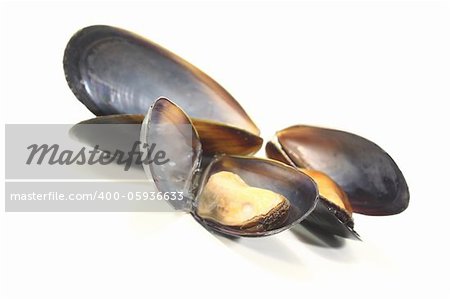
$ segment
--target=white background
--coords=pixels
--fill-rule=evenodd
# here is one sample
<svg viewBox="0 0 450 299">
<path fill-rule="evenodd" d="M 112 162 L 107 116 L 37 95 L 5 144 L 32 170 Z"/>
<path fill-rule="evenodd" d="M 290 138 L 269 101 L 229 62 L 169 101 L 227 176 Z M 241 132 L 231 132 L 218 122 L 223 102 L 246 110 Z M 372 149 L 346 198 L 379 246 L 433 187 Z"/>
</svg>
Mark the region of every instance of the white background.
<svg viewBox="0 0 450 299">
<path fill-rule="evenodd" d="M 1 213 L 1 267 L 4 298 L 119 298 L 179 296 L 243 298 L 329 296 L 333 298 L 360 298 L 423 295 L 431 298 L 448 291 L 449 248 L 447 244 L 450 208 L 448 195 L 449 173 L 448 121 L 450 109 L 443 104 L 450 99 L 449 27 L 450 13 L 448 3 L 441 1 L 362 1 L 328 2 L 315 1 L 303 3 L 146 3 L 113 4 L 109 3 L 18 3 L 2 4 L 0 11 L 1 105 L 2 123 L 74 123 L 92 116 L 76 99 L 67 86 L 62 67 L 62 56 L 67 40 L 81 27 L 96 24 L 107 24 L 122 27 L 152 39 L 199 67 L 225 87 L 242 105 L 260 127 L 266 140 L 276 131 L 289 125 L 301 123 L 331 127 L 351 131 L 373 140 L 391 154 L 402 170 L 410 186 L 411 200 L 409 209 L 401 215 L 386 217 L 355 216 L 356 228 L 365 242 L 346 241 L 340 248 L 326 248 L 306 235 L 299 236 L 289 231 L 269 238 L 232 241 L 209 234 L 188 215 L 165 213 Z"/>
</svg>

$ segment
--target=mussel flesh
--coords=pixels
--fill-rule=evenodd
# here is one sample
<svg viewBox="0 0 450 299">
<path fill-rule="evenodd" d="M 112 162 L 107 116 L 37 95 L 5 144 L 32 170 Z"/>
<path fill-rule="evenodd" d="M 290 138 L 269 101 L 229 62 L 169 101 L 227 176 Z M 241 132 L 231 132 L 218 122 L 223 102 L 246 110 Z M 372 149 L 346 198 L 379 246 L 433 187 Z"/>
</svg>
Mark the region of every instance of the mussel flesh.
<svg viewBox="0 0 450 299">
<path fill-rule="evenodd" d="M 220 171 L 210 176 L 197 203 L 197 212 L 198 216 L 204 219 L 214 221 L 222 225 L 229 226 L 233 226 L 245 229 L 261 226 L 268 227 L 278 222 L 286 216 L 290 205 L 288 200 L 282 195 L 266 189 L 252 187 L 248 185 L 237 175 L 231 172 L 225 171 Z"/>
</svg>

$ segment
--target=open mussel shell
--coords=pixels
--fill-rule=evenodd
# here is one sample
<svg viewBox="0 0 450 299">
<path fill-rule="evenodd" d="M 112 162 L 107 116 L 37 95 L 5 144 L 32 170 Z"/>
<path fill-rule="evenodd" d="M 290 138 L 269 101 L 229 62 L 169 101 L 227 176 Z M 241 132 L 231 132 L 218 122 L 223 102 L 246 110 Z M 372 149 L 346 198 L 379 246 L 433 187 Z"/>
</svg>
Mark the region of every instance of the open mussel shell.
<svg viewBox="0 0 450 299">
<path fill-rule="evenodd" d="M 271 235 L 287 229 L 307 218 L 316 206 L 318 198 L 318 194 L 315 184 L 309 177 L 294 169 L 272 160 L 268 160 L 251 157 L 225 156 L 219 156 L 210 163 L 204 170 L 194 206 L 193 213 L 196 218 L 204 225 L 222 233 L 232 235 L 254 237 Z M 234 227 L 221 225 L 203 218 L 197 212 L 198 202 L 205 190 L 206 183 L 217 173 L 229 172 L 237 175 L 249 186 L 263 190 L 268 190 L 274 193 L 278 194 L 287 199 L 289 204 L 287 212 L 282 221 L 266 224 L 264 219 L 259 221 L 258 225 L 250 227 Z M 257 201 L 263 200 L 262 195 L 254 199 Z M 238 193 L 229 196 L 239 196 Z M 226 190 L 222 192 L 230 192 Z"/>
<path fill-rule="evenodd" d="M 207 228 L 225 235 L 254 237 L 265 236 L 280 232 L 298 223 L 310 214 L 316 205 L 318 198 L 317 188 L 311 178 L 292 167 L 276 161 L 249 157 L 221 155 L 213 157 L 203 155 L 201 142 L 191 120 L 181 108 L 165 98 L 160 98 L 153 105 L 146 116 L 142 127 L 141 138 L 142 143 L 155 143 L 159 149 L 163 149 L 169 162 L 162 165 L 150 164 L 145 167 L 146 171 L 155 182 L 160 192 L 182 192 L 184 196 L 181 208 L 191 213 L 197 221 Z"/>
<path fill-rule="evenodd" d="M 164 163 L 151 163 L 144 165 L 144 169 L 148 177 L 154 181 L 158 190 L 163 193 L 170 194 L 174 192 L 183 196 L 181 197 L 177 196 L 178 200 L 174 201 L 169 201 L 176 209 L 190 211 L 192 207 L 192 201 L 194 197 L 194 176 L 200 166 L 202 151 L 201 144 L 197 133 L 193 126 L 190 118 L 177 106 L 165 98 L 160 98 L 153 105 L 146 116 L 143 122 L 140 135 L 140 139 L 143 145 L 153 145 L 157 151 L 164 153 Z"/>
<path fill-rule="evenodd" d="M 270 157 L 298 167 L 321 171 L 331 177 L 347 194 L 354 212 L 369 215 L 392 215 L 402 212 L 408 207 L 409 199 L 409 193 L 406 181 L 401 171 L 392 158 L 376 144 L 360 136 L 343 131 L 309 126 L 293 126 L 277 132 L 276 140 L 266 146 L 266 153 Z"/>
<path fill-rule="evenodd" d="M 307 225 L 311 225 L 325 233 L 352 239 L 360 239 L 359 235 L 354 229 L 354 224 L 352 214 L 352 208 L 347 196 L 337 183 L 333 181 L 330 177 L 320 171 L 301 168 L 297 169 L 308 175 L 315 181 L 320 195 L 318 203 L 314 211 L 301 223 Z M 275 142 L 270 142 L 266 144 L 266 154 L 269 158 L 280 161 L 289 165 L 295 165 L 281 148 L 279 144 Z"/>
<path fill-rule="evenodd" d="M 183 109 L 190 117 L 222 123 L 244 130 L 255 135 L 259 135 L 259 130 L 236 100 L 223 88 L 216 82 L 200 70 L 176 55 L 154 43 L 130 32 L 117 28 L 99 25 L 85 28 L 76 33 L 69 42 L 66 48 L 64 56 L 64 69 L 67 81 L 74 94 L 91 111 L 98 116 L 116 114 L 146 114 L 150 106 L 156 98 L 163 96 L 169 98 Z"/>
<path fill-rule="evenodd" d="M 71 130 L 72 135 L 82 142 L 94 146 L 99 144 L 101 149 L 117 148 L 118 146 L 125 145 L 131 147 L 133 143 L 139 140 L 140 126 L 144 119 L 144 115 L 138 114 L 119 114 L 117 115 L 99 116 L 76 124 Z M 236 155 L 251 155 L 258 151 L 262 145 L 263 141 L 261 137 L 252 134 L 242 129 L 219 123 L 198 119 L 192 119 L 192 122 L 198 134 L 202 144 L 203 153 L 206 155 L 223 154 Z M 97 127 L 92 125 L 102 125 Z M 101 145 L 108 145 L 107 147 Z"/>
</svg>

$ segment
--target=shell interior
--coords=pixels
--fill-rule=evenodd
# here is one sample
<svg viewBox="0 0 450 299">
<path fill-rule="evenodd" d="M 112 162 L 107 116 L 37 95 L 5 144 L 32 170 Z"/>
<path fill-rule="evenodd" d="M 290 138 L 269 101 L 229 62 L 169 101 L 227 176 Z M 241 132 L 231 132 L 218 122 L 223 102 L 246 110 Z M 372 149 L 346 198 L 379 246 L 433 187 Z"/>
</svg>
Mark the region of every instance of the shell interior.
<svg viewBox="0 0 450 299">
<path fill-rule="evenodd" d="M 99 25 L 84 28 L 73 36 L 66 47 L 64 58 L 64 68 L 67 82 L 78 99 L 97 115 L 124 114 L 145 114 L 155 99 L 161 97 L 168 97 L 178 105 L 191 117 L 216 121 L 244 129 L 259 136 L 259 130 L 243 109 L 231 95 L 216 82 L 197 68 L 169 51 L 154 43 L 130 32 L 117 28 Z"/>
<path fill-rule="evenodd" d="M 270 235 L 287 229 L 300 222 L 308 216 L 314 208 L 318 199 L 318 192 L 315 183 L 306 175 L 293 168 L 276 161 L 250 157 L 228 156 L 218 156 L 204 169 L 194 205 L 194 215 L 200 223 L 207 227 L 229 235 L 256 237 Z M 282 199 L 274 210 L 276 220 L 266 218 L 254 219 L 257 223 L 253 222 L 252 225 L 231 226 L 222 224 L 208 219 L 202 218 L 198 212 L 199 204 L 210 180 L 213 176 L 225 172 L 232 173 L 245 183 L 245 190 L 231 189 L 227 188 L 226 183 L 222 183 L 222 190 L 218 183 L 216 187 L 218 192 L 223 192 L 220 196 L 243 197 L 244 192 L 250 192 L 252 188 L 255 202 L 267 200 L 267 197 L 283 197 L 289 202 L 287 206 Z M 245 193 L 245 197 L 252 196 Z"/>
<path fill-rule="evenodd" d="M 143 166 L 147 176 L 153 180 L 160 192 L 181 192 L 183 195 L 183 200 L 169 201 L 175 208 L 190 211 L 193 197 L 193 189 L 194 175 L 200 166 L 202 150 L 200 141 L 191 121 L 180 108 L 165 98 L 159 98 L 153 105 L 147 114 L 142 125 L 141 134 L 141 139 L 142 145 L 146 144 L 153 147 L 153 152 L 157 152 L 164 153 L 164 157 L 159 161 L 165 163 L 156 163 L 156 161 Z"/>
</svg>

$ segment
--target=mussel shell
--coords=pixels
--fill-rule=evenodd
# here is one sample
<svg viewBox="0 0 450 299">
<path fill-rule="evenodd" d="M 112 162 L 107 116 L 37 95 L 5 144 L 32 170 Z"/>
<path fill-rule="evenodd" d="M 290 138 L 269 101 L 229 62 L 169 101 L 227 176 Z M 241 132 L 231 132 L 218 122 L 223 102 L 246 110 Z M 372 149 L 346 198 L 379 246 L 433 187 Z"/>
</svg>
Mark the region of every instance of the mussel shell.
<svg viewBox="0 0 450 299">
<path fill-rule="evenodd" d="M 359 234 L 354 230 L 353 225 L 353 221 L 349 222 L 344 222 L 340 219 L 344 219 L 335 214 L 338 213 L 343 213 L 337 207 L 331 204 L 325 199 L 320 197 L 315 209 L 301 224 L 305 224 L 314 226 L 324 232 L 329 234 L 351 239 L 360 240 Z"/>
<path fill-rule="evenodd" d="M 140 114 L 117 114 L 115 115 L 101 116 L 93 118 L 81 122 L 78 124 L 88 124 L 90 125 L 103 124 L 107 125 L 112 124 L 128 124 L 141 125 L 144 119 L 144 115 Z"/>
<path fill-rule="evenodd" d="M 236 127 L 230 126 L 220 123 L 193 118 L 192 122 L 198 134 L 202 144 L 203 153 L 206 155 L 222 154 L 237 155 L 251 155 L 257 152 L 261 147 L 263 143 L 263 138 Z"/>
<path fill-rule="evenodd" d="M 404 176 L 392 158 L 376 144 L 360 136 L 343 131 L 309 126 L 294 126 L 277 132 L 277 139 L 283 151 L 296 166 L 303 168 L 318 170 L 330 176 L 347 194 L 354 212 L 369 215 L 390 215 L 399 213 L 405 210 L 409 203 L 409 190 Z"/>
<path fill-rule="evenodd" d="M 288 229 L 304 220 L 314 209 L 318 200 L 318 192 L 315 184 L 310 177 L 300 172 L 294 168 L 273 160 L 262 159 L 253 157 L 223 156 L 218 156 L 203 170 L 201 182 L 196 193 L 196 199 L 200 196 L 202 191 L 202 187 L 211 175 L 220 171 L 229 171 L 239 176 L 249 185 L 255 187 L 269 190 L 282 195 L 289 200 L 290 204 L 287 216 L 283 221 L 262 231 L 256 231 L 251 228 L 247 229 L 225 226 L 209 221 L 203 219 L 196 214 L 194 206 L 193 215 L 198 221 L 207 228 L 212 229 L 221 233 L 234 236 L 257 237 L 271 235 L 282 231 Z"/>
<path fill-rule="evenodd" d="M 129 150 L 133 143 L 139 140 L 140 126 L 144 119 L 144 115 L 138 114 L 120 114 L 116 115 L 101 116 L 80 122 L 72 128 L 71 133 L 81 141 L 92 146 L 100 145 L 100 149 L 115 149 L 120 145 L 126 145 Z M 251 155 L 259 150 L 263 142 L 262 138 L 239 128 L 234 127 L 219 123 L 198 119 L 192 119 L 192 122 L 198 134 L 202 144 L 203 153 L 206 155 L 225 154 L 236 155 Z M 93 124 L 107 125 L 93 131 Z M 125 124 L 136 125 L 134 126 L 113 126 L 116 125 L 123 125 Z M 107 148 L 101 145 L 109 145 Z"/>
<path fill-rule="evenodd" d="M 298 167 L 298 166 L 294 164 L 286 154 L 281 147 L 278 142 L 278 140 L 274 140 L 276 141 L 270 141 L 266 143 L 265 149 L 266 155 L 267 157 L 284 163 L 288 165 L 290 165 L 294 167 Z"/>
<path fill-rule="evenodd" d="M 154 180 L 159 191 L 164 192 L 182 192 L 184 196 L 183 201 L 178 204 L 176 208 L 188 211 L 206 228 L 231 236 L 241 236 L 256 237 L 270 235 L 287 229 L 303 220 L 314 208 L 318 199 L 318 192 L 315 184 L 310 177 L 300 172 L 296 169 L 276 161 L 249 157 L 220 155 L 215 157 L 203 155 L 201 142 L 191 120 L 181 108 L 167 99 L 161 97 L 153 105 L 146 116 L 142 125 L 141 142 L 152 142 L 165 150 L 172 163 L 161 165 L 149 164 L 145 169 L 147 174 Z M 288 214 L 282 221 L 264 230 L 256 230 L 224 226 L 201 218 L 195 212 L 195 201 L 202 193 L 202 189 L 210 176 L 219 171 L 229 171 L 241 177 L 248 185 L 259 188 L 267 189 L 282 195 L 288 199 L 290 203 Z"/>
<path fill-rule="evenodd" d="M 171 194 L 173 192 L 182 194 L 183 199 L 175 201 L 168 201 L 176 209 L 190 211 L 192 202 L 194 196 L 193 192 L 194 176 L 200 167 L 202 152 L 202 147 L 197 133 L 189 117 L 175 104 L 164 98 L 159 98 L 153 105 L 145 117 L 142 125 L 140 139 L 143 144 L 154 144 L 156 150 L 164 152 L 166 157 L 169 161 L 161 164 L 155 163 L 144 165 L 144 169 L 148 177 L 154 181 L 158 190 L 163 193 Z"/>
<path fill-rule="evenodd" d="M 223 88 L 216 82 L 197 68 L 169 51 L 154 43 L 130 32 L 117 28 L 99 25 L 85 28 L 76 33 L 69 42 L 66 48 L 63 61 L 66 78 L 69 85 L 76 97 L 96 115 L 125 114 L 146 114 L 150 106 L 156 98 L 163 96 L 169 98 L 180 106 L 190 117 L 219 122 L 242 129 L 259 136 L 259 130 L 236 100 Z"/>
<path fill-rule="evenodd" d="M 318 204 L 314 210 L 301 224 L 315 227 L 325 233 L 351 239 L 359 240 L 360 238 L 359 234 L 354 229 L 354 223 L 351 215 L 352 209 L 349 207 L 345 210 L 337 206 L 327 199 L 321 196 L 319 196 Z M 297 167 L 280 147 L 279 144 L 271 141 L 266 144 L 266 154 L 269 158 Z M 348 202 L 344 201 L 343 203 L 345 207 Z M 346 197 L 342 199 L 348 200 Z"/>
</svg>

